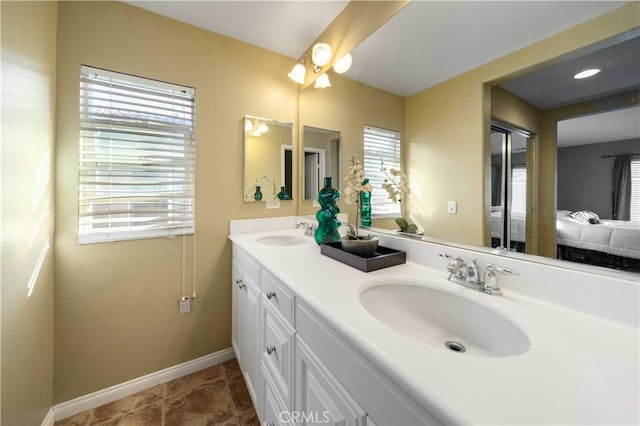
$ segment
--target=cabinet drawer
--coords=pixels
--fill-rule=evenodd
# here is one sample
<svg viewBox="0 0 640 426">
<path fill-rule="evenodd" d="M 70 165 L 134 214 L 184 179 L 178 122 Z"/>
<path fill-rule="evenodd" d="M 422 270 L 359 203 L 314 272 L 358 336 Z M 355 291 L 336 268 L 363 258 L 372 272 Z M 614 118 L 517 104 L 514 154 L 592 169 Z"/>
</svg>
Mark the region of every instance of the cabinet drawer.
<svg viewBox="0 0 640 426">
<path fill-rule="evenodd" d="M 248 275 L 254 283 L 258 284 L 260 276 L 260 267 L 258 263 L 252 258 L 243 250 L 234 245 L 233 248 L 233 262 L 234 266 L 238 268 L 240 272 Z"/>
<path fill-rule="evenodd" d="M 287 408 L 291 407 L 291 397 L 293 366 L 293 340 L 294 330 L 285 322 L 280 317 L 273 308 L 263 303 L 262 308 L 262 336 L 261 359 L 263 364 L 270 374 L 273 380 L 277 392 L 281 398 L 285 403 Z"/>
<path fill-rule="evenodd" d="M 281 314 L 286 321 L 293 326 L 294 322 L 294 295 L 287 289 L 276 279 L 266 271 L 262 271 L 261 282 L 262 293 L 265 298 L 264 303 L 272 307 Z"/>
</svg>

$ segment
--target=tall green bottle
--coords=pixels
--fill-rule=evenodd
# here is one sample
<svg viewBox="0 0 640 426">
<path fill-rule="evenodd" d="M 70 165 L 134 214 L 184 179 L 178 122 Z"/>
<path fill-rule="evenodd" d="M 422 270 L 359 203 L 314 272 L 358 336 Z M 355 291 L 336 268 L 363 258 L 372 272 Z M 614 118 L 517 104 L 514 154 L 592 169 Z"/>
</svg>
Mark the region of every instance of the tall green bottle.
<svg viewBox="0 0 640 426">
<path fill-rule="evenodd" d="M 318 221 L 318 226 L 314 234 L 315 241 L 319 244 L 336 242 L 340 241 L 340 235 L 337 229 L 341 226 L 341 222 L 336 217 L 340 210 L 336 203 L 340 196 L 339 191 L 332 187 L 332 177 L 324 177 L 324 187 L 318 192 L 317 200 L 322 208 L 315 214 Z"/>
<path fill-rule="evenodd" d="M 371 227 L 372 223 L 371 214 L 371 192 L 365 191 L 359 193 L 360 223 L 361 227 Z M 363 184 L 364 185 L 368 184 L 369 179 L 364 179 Z"/>
</svg>

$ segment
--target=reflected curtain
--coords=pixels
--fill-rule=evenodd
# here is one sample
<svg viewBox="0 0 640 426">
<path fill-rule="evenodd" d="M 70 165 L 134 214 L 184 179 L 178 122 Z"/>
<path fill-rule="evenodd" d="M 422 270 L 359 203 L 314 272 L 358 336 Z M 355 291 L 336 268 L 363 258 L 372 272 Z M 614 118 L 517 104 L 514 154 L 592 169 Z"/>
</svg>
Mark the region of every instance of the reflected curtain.
<svg viewBox="0 0 640 426">
<path fill-rule="evenodd" d="M 631 155 L 622 155 L 616 157 L 613 169 L 613 220 L 630 220 L 631 185 Z"/>
<path fill-rule="evenodd" d="M 501 187 L 502 173 L 500 165 L 491 165 L 491 172 L 492 176 L 491 179 L 492 183 L 491 190 L 491 206 L 497 206 L 501 205 Z"/>
</svg>

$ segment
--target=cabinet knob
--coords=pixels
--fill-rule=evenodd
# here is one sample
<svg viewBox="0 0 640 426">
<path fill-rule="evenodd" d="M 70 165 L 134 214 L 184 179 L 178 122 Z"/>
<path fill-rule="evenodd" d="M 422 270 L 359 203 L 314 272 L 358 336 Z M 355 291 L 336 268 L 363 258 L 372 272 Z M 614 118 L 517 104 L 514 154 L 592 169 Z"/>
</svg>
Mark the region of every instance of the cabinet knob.
<svg viewBox="0 0 640 426">
<path fill-rule="evenodd" d="M 236 279 L 236 284 L 238 284 L 238 286 L 241 290 L 242 289 L 246 287 L 245 283 L 244 285 L 242 279 L 238 279 L 237 281 Z"/>
<path fill-rule="evenodd" d="M 270 300 L 277 295 L 276 294 L 276 293 L 272 291 L 268 291 L 270 292 L 267 292 L 266 297 Z"/>
<path fill-rule="evenodd" d="M 271 422 L 267 422 L 265 426 L 275 426 L 275 424 Z"/>
<path fill-rule="evenodd" d="M 272 346 L 267 346 L 266 351 L 268 355 L 270 355 L 276 351 L 276 350 L 275 346 L 271 345 Z"/>
</svg>

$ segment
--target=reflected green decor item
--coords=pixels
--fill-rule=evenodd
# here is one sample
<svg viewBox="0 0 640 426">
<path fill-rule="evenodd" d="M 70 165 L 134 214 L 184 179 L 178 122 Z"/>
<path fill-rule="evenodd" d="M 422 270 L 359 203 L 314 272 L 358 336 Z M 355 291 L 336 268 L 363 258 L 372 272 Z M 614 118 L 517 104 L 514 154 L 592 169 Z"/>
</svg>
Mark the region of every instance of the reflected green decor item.
<svg viewBox="0 0 640 426">
<path fill-rule="evenodd" d="M 257 201 L 261 201 L 263 196 L 262 192 L 261 191 L 261 187 L 257 185 L 255 187 L 254 200 Z"/>
<path fill-rule="evenodd" d="M 340 198 L 340 194 L 338 190 L 332 187 L 332 177 L 324 177 L 324 187 L 318 192 L 317 200 L 321 208 L 316 214 L 316 218 L 318 222 L 318 226 L 314 234 L 315 241 L 319 244 L 336 242 L 340 241 L 340 236 L 338 232 L 341 222 L 336 217 L 340 210 L 335 201 Z"/>
<path fill-rule="evenodd" d="M 369 227 L 372 225 L 371 214 L 371 192 L 362 190 L 359 194 L 360 218 L 360 225 L 363 227 Z M 361 183 L 365 186 L 369 183 L 369 179 L 363 179 L 365 180 Z"/>
<path fill-rule="evenodd" d="M 289 194 L 287 191 L 285 186 L 281 186 L 281 191 L 276 194 L 278 195 L 276 195 L 279 200 L 289 200 L 291 199 Z"/>
</svg>

